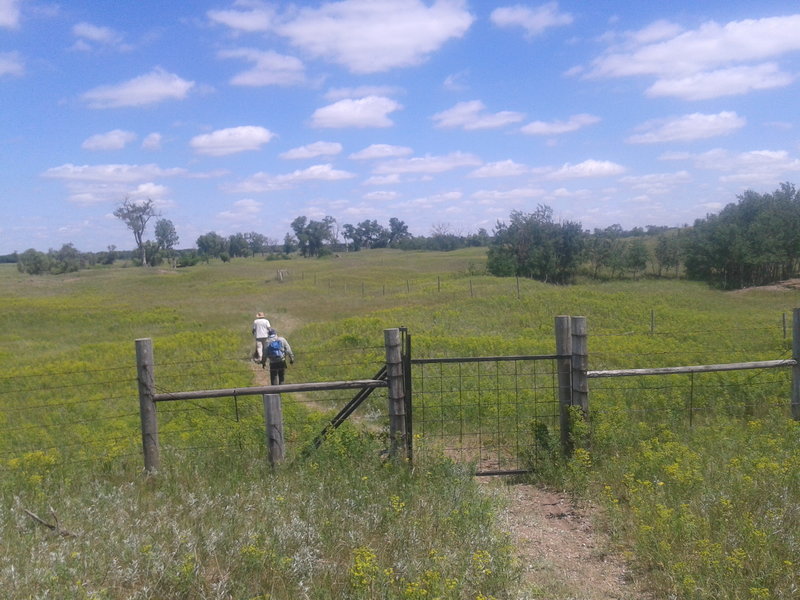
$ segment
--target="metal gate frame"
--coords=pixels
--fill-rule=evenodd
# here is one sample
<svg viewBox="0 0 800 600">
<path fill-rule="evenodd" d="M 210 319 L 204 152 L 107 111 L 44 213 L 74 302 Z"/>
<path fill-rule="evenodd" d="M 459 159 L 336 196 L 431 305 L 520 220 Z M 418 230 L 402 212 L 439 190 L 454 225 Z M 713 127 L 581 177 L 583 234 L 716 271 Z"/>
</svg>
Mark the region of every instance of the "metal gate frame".
<svg viewBox="0 0 800 600">
<path fill-rule="evenodd" d="M 561 434 L 560 429 L 563 425 L 561 417 L 561 403 L 559 397 L 560 382 L 557 361 L 566 357 L 558 354 L 546 355 L 525 355 L 503 356 L 468 357 L 426 358 L 418 359 L 412 358 L 412 348 L 411 337 L 406 328 L 400 328 L 403 339 L 402 349 L 405 389 L 406 448 L 408 458 L 413 460 L 414 420 L 414 392 L 412 380 L 414 366 L 430 364 L 460 364 L 473 363 L 535 361 L 550 361 L 553 366 L 550 371 L 539 375 L 549 377 L 554 381 L 549 388 L 552 398 L 546 402 L 552 405 L 552 412 L 546 416 L 551 422 L 552 428 L 560 430 L 554 434 L 556 450 L 560 452 L 559 441 Z M 501 468 L 497 468 L 479 469 L 474 474 L 478 476 L 513 475 L 531 473 L 531 468 Z M 516 439 L 516 447 L 535 448 L 537 441 L 531 431 L 531 439 L 522 444 Z M 486 453 L 495 452 L 499 455 L 500 445 L 494 447 L 487 446 Z M 484 452 L 482 444 L 478 449 L 479 461 Z M 515 460 L 519 463 L 520 455 Z M 517 430 L 516 435 L 521 435 Z M 463 452 L 463 447 L 458 450 Z"/>
</svg>

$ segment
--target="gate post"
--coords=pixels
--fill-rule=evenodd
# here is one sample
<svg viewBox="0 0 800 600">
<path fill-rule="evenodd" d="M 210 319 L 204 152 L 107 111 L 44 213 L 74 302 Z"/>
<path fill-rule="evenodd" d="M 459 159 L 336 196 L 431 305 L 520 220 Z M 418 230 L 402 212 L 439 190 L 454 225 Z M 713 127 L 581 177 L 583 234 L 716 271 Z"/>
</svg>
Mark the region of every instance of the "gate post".
<svg viewBox="0 0 800 600">
<path fill-rule="evenodd" d="M 571 317 L 572 341 L 572 404 L 580 407 L 584 418 L 589 419 L 589 393 L 587 372 L 588 368 L 588 351 L 586 318 L 582 316 Z"/>
<path fill-rule="evenodd" d="M 557 375 L 560 416 L 560 432 L 562 451 L 566 457 L 571 453 L 569 414 L 569 408 L 572 402 L 571 362 L 572 346 L 571 323 L 569 316 L 556 316 L 555 321 L 556 353 L 559 357 L 557 361 Z"/>
<path fill-rule="evenodd" d="M 284 439 L 281 398 L 280 394 L 264 394 L 263 397 L 266 431 L 267 444 L 270 463 L 273 467 L 284 460 Z"/>
<path fill-rule="evenodd" d="M 791 410 L 792 418 L 796 421 L 800 421 L 800 363 L 800 325 L 800 308 L 793 309 L 792 348 L 792 354 L 796 364 L 792 368 L 792 389 Z"/>
<path fill-rule="evenodd" d="M 388 390 L 388 401 L 390 433 L 389 434 L 390 440 L 389 455 L 395 457 L 405 453 L 407 438 L 405 411 L 404 372 L 402 358 L 402 346 L 400 332 L 398 328 L 384 330 L 385 351 L 386 359 Z"/>
<path fill-rule="evenodd" d="M 157 415 L 155 403 L 153 399 L 155 393 L 153 352 L 152 347 L 152 341 L 149 337 L 135 340 L 136 349 L 137 371 L 142 439 L 145 471 L 150 474 L 157 472 L 160 467 Z"/>
</svg>

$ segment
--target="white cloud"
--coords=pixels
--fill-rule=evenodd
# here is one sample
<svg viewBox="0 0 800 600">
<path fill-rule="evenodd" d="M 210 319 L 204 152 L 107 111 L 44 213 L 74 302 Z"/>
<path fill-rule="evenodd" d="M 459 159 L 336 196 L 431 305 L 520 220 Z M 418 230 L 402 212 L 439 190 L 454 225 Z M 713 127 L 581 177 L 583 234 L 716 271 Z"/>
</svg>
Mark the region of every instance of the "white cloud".
<svg viewBox="0 0 800 600">
<path fill-rule="evenodd" d="M 704 99 L 787 85 L 794 79 L 792 75 L 782 72 L 777 65 L 766 61 L 800 49 L 800 38 L 796 33 L 800 27 L 800 14 L 787 16 L 732 21 L 724 25 L 711 21 L 694 30 L 686 31 L 652 26 L 660 35 L 631 35 L 624 46 L 611 48 L 592 63 L 590 76 L 601 77 L 652 76 L 657 80 L 648 90 L 649 96 L 667 95 L 689 100 Z"/>
<path fill-rule="evenodd" d="M 503 177 L 509 177 L 521 175 L 530 172 L 530 169 L 524 165 L 509 159 L 508 160 L 489 163 L 482 166 L 469 174 L 469 177 L 478 178 Z"/>
<path fill-rule="evenodd" d="M 760 65 L 750 66 L 741 66 L 694 74 L 680 78 L 664 78 L 659 80 L 646 90 L 646 94 L 651 97 L 659 97 L 664 96 L 681 98 L 687 100 L 701 100 L 733 95 L 740 95 L 754 91 L 786 86 L 794 82 L 795 76 L 782 72 L 775 63 L 765 63 Z"/>
<path fill-rule="evenodd" d="M 222 219 L 227 221 L 247 223 L 256 215 L 260 213 L 263 204 L 253 199 L 243 199 L 238 201 L 234 202 L 232 209 L 227 211 L 220 212 L 217 216 Z"/>
<path fill-rule="evenodd" d="M 715 149 L 692 157 L 697 168 L 725 173 L 729 173 L 720 177 L 720 181 L 739 183 L 745 186 L 774 186 L 776 181 L 780 181 L 793 176 L 800 172 L 800 159 L 791 157 L 788 152 L 784 151 L 759 150 L 740 153 L 732 153 L 723 149 Z"/>
<path fill-rule="evenodd" d="M 176 168 L 164 169 L 153 164 L 141 165 L 114 164 L 96 165 L 81 165 L 65 164 L 58 167 L 50 168 L 41 175 L 46 178 L 62 180 L 70 192 L 69 201 L 76 204 L 85 205 L 114 202 L 119 202 L 121 198 L 129 197 L 133 200 L 151 198 L 162 206 L 167 205 L 168 189 L 164 186 L 156 184 L 152 180 L 167 177 L 185 175 L 185 170 Z"/>
<path fill-rule="evenodd" d="M 24 74 L 24 64 L 22 59 L 17 52 L 7 52 L 5 53 L 0 53 L 0 77 L 5 75 L 20 76 Z"/>
<path fill-rule="evenodd" d="M 650 174 L 635 176 L 628 176 L 620 178 L 620 182 L 629 186 L 635 190 L 643 192 L 649 196 L 654 195 L 664 195 L 674 190 L 678 185 L 688 183 L 692 181 L 692 177 L 689 172 L 683 170 L 675 173 L 666 173 Z"/>
<path fill-rule="evenodd" d="M 157 150 L 161 149 L 162 141 L 162 134 L 154 132 L 147 135 L 143 140 L 141 146 L 142 148 L 150 150 Z"/>
<path fill-rule="evenodd" d="M 527 37 L 533 37 L 539 35 L 551 27 L 570 25 L 573 21 L 572 14 L 560 12 L 557 2 L 550 2 L 534 8 L 519 5 L 497 8 L 491 14 L 491 20 L 497 27 L 509 27 L 518 26 L 524 28 Z"/>
<path fill-rule="evenodd" d="M 280 157 L 286 159 L 304 159 L 315 158 L 321 156 L 332 156 L 337 155 L 342 152 L 343 148 L 340 143 L 328 142 L 319 141 L 311 144 L 296 148 L 290 150 L 281 154 Z"/>
<path fill-rule="evenodd" d="M 680 141 L 689 141 L 714 137 L 728 134 L 746 125 L 746 120 L 730 110 L 714 114 L 693 113 L 669 119 L 649 121 L 636 128 L 644 132 L 631 136 L 626 140 L 630 143 L 641 144 L 658 143 Z"/>
<path fill-rule="evenodd" d="M 97 87 L 83 94 L 83 98 L 91 108 L 110 108 L 142 106 L 157 103 L 168 100 L 183 100 L 195 86 L 194 82 L 185 80 L 158 67 L 149 73 L 119 84 Z"/>
<path fill-rule="evenodd" d="M 335 101 L 343 99 L 355 99 L 370 96 L 392 96 L 402 94 L 403 92 L 402 88 L 387 85 L 383 86 L 375 85 L 374 86 L 364 85 L 365 86 L 334 88 L 331 89 L 324 95 L 327 100 Z"/>
<path fill-rule="evenodd" d="M 262 172 L 257 173 L 232 188 L 233 192 L 246 193 L 265 192 L 290 188 L 302 183 L 310 181 L 337 181 L 356 177 L 353 173 L 335 169 L 329 164 L 320 164 L 286 174 L 280 175 L 272 175 Z"/>
<path fill-rule="evenodd" d="M 391 175 L 379 176 L 374 176 L 370 177 L 364 181 L 364 185 L 388 185 L 397 184 L 401 182 L 399 174 L 389 174 Z"/>
<path fill-rule="evenodd" d="M 427 174 L 440 173 L 462 167 L 477 166 L 481 164 L 481 160 L 472 154 L 459 152 L 455 152 L 444 156 L 428 156 L 394 160 L 381 163 L 373 170 L 377 174 L 401 174 L 418 173 Z"/>
<path fill-rule="evenodd" d="M 484 114 L 485 106 L 479 99 L 473 101 L 459 102 L 453 107 L 436 114 L 432 118 L 440 128 L 462 128 L 466 130 L 473 130 L 497 128 L 523 120 L 524 116 L 522 113 L 507 111 L 489 114 Z"/>
<path fill-rule="evenodd" d="M 475 19 L 466 9 L 464 0 L 435 0 L 430 7 L 419 0 L 343 0 L 338 2 L 327 2 L 316 8 L 302 8 L 293 13 L 288 21 L 277 27 L 277 31 L 290 39 L 291 43 L 315 57 L 342 65 L 354 73 L 363 74 L 383 72 L 394 68 L 418 65 L 449 40 L 463 36 Z"/>
<path fill-rule="evenodd" d="M 400 194 L 395 191 L 382 191 L 376 191 L 364 194 L 363 199 L 374 202 L 386 202 L 393 201 L 399 198 Z"/>
<path fill-rule="evenodd" d="M 185 170 L 180 168 L 164 169 L 154 164 L 139 165 L 117 164 L 93 165 L 81 165 L 66 164 L 48 169 L 42 175 L 49 178 L 67 180 L 101 182 L 118 182 L 127 183 L 141 181 L 154 178 L 181 175 L 185 174 Z"/>
<path fill-rule="evenodd" d="M 248 33 L 267 32 L 272 28 L 275 17 L 275 12 L 271 7 L 259 2 L 237 1 L 234 6 L 241 7 L 230 10 L 211 10 L 206 13 L 210 20 L 239 31 Z"/>
<path fill-rule="evenodd" d="M 548 174 L 548 178 L 553 179 L 565 179 L 595 177 L 603 177 L 619 175 L 627 171 L 624 167 L 616 163 L 609 161 L 601 161 L 590 159 L 574 165 L 568 163 L 557 169 L 552 171 Z"/>
<path fill-rule="evenodd" d="M 0 28 L 16 29 L 19 25 L 21 0 L 0 0 Z"/>
<path fill-rule="evenodd" d="M 98 134 L 91 136 L 84 141 L 81 146 L 83 149 L 95 151 L 114 150 L 122 149 L 128 144 L 136 140 L 137 136 L 135 133 L 118 129 L 116 129 L 102 134 Z"/>
<path fill-rule="evenodd" d="M 91 50 L 98 46 L 110 47 L 116 49 L 124 51 L 130 50 L 131 46 L 124 43 L 123 35 L 108 27 L 98 26 L 86 22 L 82 22 L 72 26 L 72 33 L 78 40 L 73 48 L 80 50 Z"/>
<path fill-rule="evenodd" d="M 408 147 L 383 144 L 373 144 L 351 155 L 348 158 L 356 160 L 379 159 L 393 158 L 407 156 L 413 153 L 412 149 Z"/>
<path fill-rule="evenodd" d="M 520 129 L 524 134 L 549 136 L 572 132 L 596 123 L 602 119 L 593 115 L 583 113 L 571 116 L 567 121 L 553 121 L 549 122 L 541 121 L 535 121 L 528 124 Z"/>
<path fill-rule="evenodd" d="M 457 73 L 451 74 L 446 77 L 443 84 L 445 90 L 457 92 L 465 91 L 470 88 L 466 81 L 469 75 L 469 70 L 464 70 Z"/>
<path fill-rule="evenodd" d="M 379 96 L 368 96 L 360 99 L 344 99 L 316 110 L 312 116 L 312 126 L 319 128 L 339 128 L 352 127 L 361 128 L 374 127 L 381 128 L 390 127 L 394 124 L 387 115 L 403 107 L 390 98 Z"/>
<path fill-rule="evenodd" d="M 295 57 L 281 54 L 275 52 L 244 48 L 229 50 L 223 50 L 217 54 L 222 58 L 232 58 L 241 59 L 253 63 L 253 67 L 234 76 L 229 82 L 234 85 L 257 87 L 272 85 L 290 86 L 304 83 L 306 79 L 304 66 L 301 60 Z"/>
<path fill-rule="evenodd" d="M 542 197 L 546 193 L 545 190 L 538 188 L 517 188 L 509 190 L 479 190 L 473 193 L 472 197 L 483 202 L 493 201 L 516 200 L 522 200 Z"/>
<path fill-rule="evenodd" d="M 242 126 L 218 130 L 211 133 L 195 136 L 190 142 L 191 147 L 200 154 L 212 156 L 221 156 L 246 151 L 258 150 L 273 138 L 274 134 L 265 128 L 257 126 Z"/>
<path fill-rule="evenodd" d="M 173 204 L 168 200 L 169 188 L 165 186 L 151 182 L 146 182 L 137 186 L 125 194 L 133 201 L 145 201 L 150 198 L 157 207 L 165 207 Z"/>
</svg>

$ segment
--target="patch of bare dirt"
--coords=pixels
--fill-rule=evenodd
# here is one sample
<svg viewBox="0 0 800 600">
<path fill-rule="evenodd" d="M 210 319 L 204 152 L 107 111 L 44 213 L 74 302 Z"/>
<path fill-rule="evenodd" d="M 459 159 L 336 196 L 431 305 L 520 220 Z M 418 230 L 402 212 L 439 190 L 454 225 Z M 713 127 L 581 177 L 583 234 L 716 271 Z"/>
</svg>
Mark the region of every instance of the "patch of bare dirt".
<svg viewBox="0 0 800 600">
<path fill-rule="evenodd" d="M 769 291 L 780 292 L 800 290 L 800 279 L 790 279 L 773 284 L 764 286 L 757 286 L 739 289 L 730 293 L 739 294 L 751 291 Z"/>
<path fill-rule="evenodd" d="M 504 524 L 512 538 L 522 567 L 526 598 L 539 598 L 551 600 L 642 600 L 650 597 L 635 579 L 632 572 L 621 557 L 611 552 L 608 537 L 592 524 L 597 509 L 590 507 L 578 507 L 568 496 L 527 484 L 505 484 L 499 481 L 486 483 L 495 486 L 495 491 L 507 496 L 507 507 L 503 516 Z"/>
</svg>

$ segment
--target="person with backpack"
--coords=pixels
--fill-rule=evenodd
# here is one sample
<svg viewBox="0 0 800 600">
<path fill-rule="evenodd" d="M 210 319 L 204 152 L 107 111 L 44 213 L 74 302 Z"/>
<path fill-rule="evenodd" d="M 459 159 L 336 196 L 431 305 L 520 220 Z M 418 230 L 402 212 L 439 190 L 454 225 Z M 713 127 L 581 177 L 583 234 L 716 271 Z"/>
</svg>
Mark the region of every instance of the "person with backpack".
<svg viewBox="0 0 800 600">
<path fill-rule="evenodd" d="M 265 344 L 265 361 L 261 363 L 264 368 L 267 360 L 269 361 L 270 375 L 270 381 L 272 385 L 284 384 L 285 372 L 287 365 L 287 357 L 290 364 L 294 363 L 294 355 L 288 342 L 285 338 L 278 335 L 275 329 L 270 328 L 268 337 Z"/>
<path fill-rule="evenodd" d="M 264 348 L 269 334 L 270 326 L 270 322 L 266 318 L 264 312 L 258 312 L 252 326 L 252 332 L 255 339 L 255 350 L 253 354 L 253 358 L 254 362 L 263 364 L 264 358 Z"/>
</svg>

